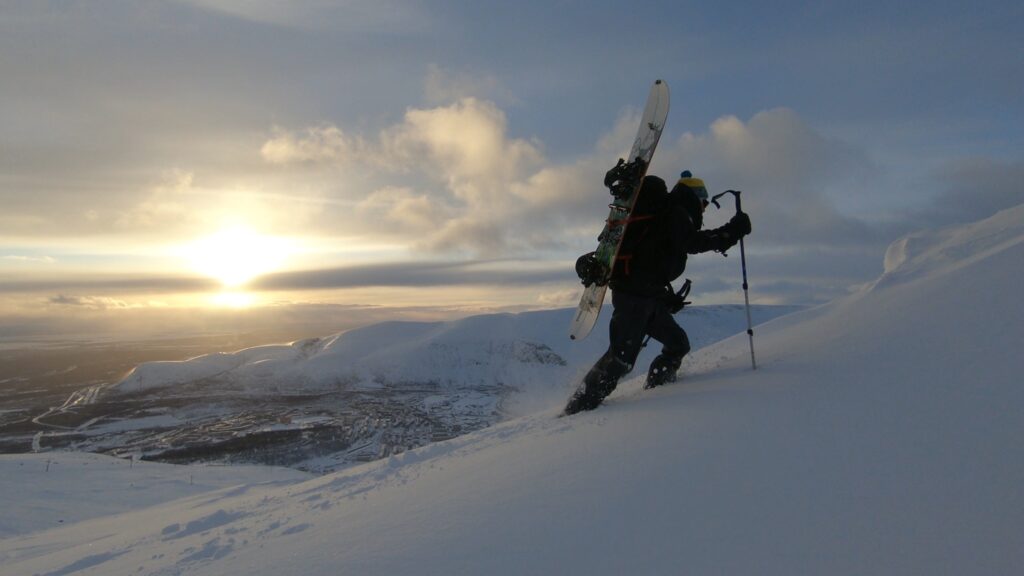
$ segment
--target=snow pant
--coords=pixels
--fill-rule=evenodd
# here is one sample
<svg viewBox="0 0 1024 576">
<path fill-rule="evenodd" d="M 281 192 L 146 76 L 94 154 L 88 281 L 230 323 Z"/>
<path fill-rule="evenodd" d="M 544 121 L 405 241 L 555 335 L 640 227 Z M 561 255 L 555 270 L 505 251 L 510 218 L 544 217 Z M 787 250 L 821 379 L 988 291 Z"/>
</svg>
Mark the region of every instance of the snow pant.
<svg viewBox="0 0 1024 576">
<path fill-rule="evenodd" d="M 683 357 L 690 351 L 690 344 L 686 333 L 675 321 L 664 300 L 657 297 L 646 297 L 613 291 L 612 300 L 614 310 L 610 323 L 610 344 L 608 349 L 585 376 L 583 385 L 570 401 L 566 413 L 594 408 L 615 389 L 619 380 L 631 370 L 642 348 L 645 336 L 649 335 L 663 345 L 661 354 L 651 363 L 645 388 L 665 384 L 674 377 Z"/>
</svg>

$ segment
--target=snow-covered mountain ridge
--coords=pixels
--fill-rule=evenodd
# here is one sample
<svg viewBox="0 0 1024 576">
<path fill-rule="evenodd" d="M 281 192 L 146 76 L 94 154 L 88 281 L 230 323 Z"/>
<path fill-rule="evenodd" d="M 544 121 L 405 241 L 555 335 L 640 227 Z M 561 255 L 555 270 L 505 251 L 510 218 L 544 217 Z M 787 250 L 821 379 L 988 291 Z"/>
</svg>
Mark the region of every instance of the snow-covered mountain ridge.
<svg viewBox="0 0 1024 576">
<path fill-rule="evenodd" d="M 24 451 L 78 450 L 177 463 L 265 464 L 287 466 L 307 471 L 328 472 L 470 432 L 565 399 L 607 345 L 607 313 L 598 332 L 584 342 L 572 342 L 564 335 L 574 310 L 565 309 L 522 313 L 481 315 L 448 322 L 386 322 L 328 337 L 200 356 L 187 361 L 144 363 L 116 385 L 100 384 L 76 391 L 62 404 L 34 417 L 32 427 L 4 436 L 5 445 Z M 697 348 L 742 331 L 746 316 L 738 306 L 697 306 L 680 315 Z M 782 306 L 754 306 L 754 322 L 762 322 L 800 308 Z M 651 345 L 640 360 L 646 364 L 658 350 Z"/>
<path fill-rule="evenodd" d="M 876 284 L 831 304 L 770 321 L 756 331 L 759 370 L 750 371 L 746 334 L 695 351 L 680 384 L 641 391 L 642 374 L 628 380 L 598 411 L 555 419 L 559 405 L 464 436 L 294 485 L 207 494 L 202 498 L 0 541 L 2 574 L 241 574 L 324 576 L 340 573 L 431 574 L 873 574 L 1014 574 L 1024 563 L 1024 459 L 1016 457 L 1024 430 L 1024 361 L 1016 350 L 1024 339 L 1024 310 L 1016 287 L 1024 280 L 1024 205 L 970 226 L 923 234 L 892 250 L 886 273 Z"/>
<path fill-rule="evenodd" d="M 64 404 L 34 418 L 40 429 L 5 437 L 7 444 L 26 450 L 79 450 L 178 463 L 256 463 L 289 466 L 308 471 L 325 472 L 386 456 L 484 428 L 503 419 L 529 413 L 555 402 L 564 402 L 585 371 L 607 345 L 607 313 L 600 331 L 583 343 L 572 343 L 564 334 L 574 310 L 563 310 L 476 316 L 449 322 L 387 322 L 324 338 L 201 356 L 185 362 L 154 362 L 140 365 L 119 384 L 94 386 L 75 392 Z M 689 308 L 681 317 L 699 347 L 742 331 L 745 315 L 736 305 Z M 795 307 L 755 306 L 756 323 L 793 311 Z M 641 360 L 648 362 L 658 348 L 652 345 Z"/>
<path fill-rule="evenodd" d="M 154 362 L 143 364 L 104 394 L 132 394 L 204 380 L 235 384 L 248 394 L 341 388 L 373 388 L 404 383 L 432 383 L 439 386 L 504 386 L 521 389 L 535 387 L 539 381 L 565 395 L 565 389 L 556 385 L 560 380 L 570 386 L 573 373 L 595 361 L 607 345 L 607 312 L 592 337 L 578 344 L 563 336 L 574 310 L 566 309 L 510 314 L 481 315 L 450 322 L 386 322 L 321 339 L 306 340 L 287 345 L 260 346 L 233 353 L 210 354 L 182 362 Z M 695 349 L 741 331 L 745 326 L 742 308 L 735 306 L 689 307 L 679 319 L 690 331 Z M 793 306 L 754 306 L 754 322 L 762 322 L 801 309 Z M 644 357 L 658 353 L 654 344 Z"/>
</svg>

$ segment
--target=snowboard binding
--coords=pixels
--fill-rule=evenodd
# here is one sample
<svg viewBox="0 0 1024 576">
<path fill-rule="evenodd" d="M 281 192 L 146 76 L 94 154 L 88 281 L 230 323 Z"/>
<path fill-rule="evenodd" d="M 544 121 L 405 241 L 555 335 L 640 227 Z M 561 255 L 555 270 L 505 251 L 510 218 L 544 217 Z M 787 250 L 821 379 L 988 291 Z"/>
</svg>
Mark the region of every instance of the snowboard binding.
<svg viewBox="0 0 1024 576">
<path fill-rule="evenodd" d="M 639 184 L 640 177 L 644 172 L 646 162 L 642 158 L 638 157 L 629 163 L 620 158 L 615 166 L 607 172 L 604 180 L 604 184 L 610 191 L 612 195 L 618 199 L 627 199 L 633 192 Z"/>
<path fill-rule="evenodd" d="M 583 255 L 578 258 L 575 266 L 576 272 L 585 287 L 594 284 L 601 286 L 607 284 L 609 273 L 607 266 L 597 258 L 596 252 L 592 252 Z"/>
</svg>

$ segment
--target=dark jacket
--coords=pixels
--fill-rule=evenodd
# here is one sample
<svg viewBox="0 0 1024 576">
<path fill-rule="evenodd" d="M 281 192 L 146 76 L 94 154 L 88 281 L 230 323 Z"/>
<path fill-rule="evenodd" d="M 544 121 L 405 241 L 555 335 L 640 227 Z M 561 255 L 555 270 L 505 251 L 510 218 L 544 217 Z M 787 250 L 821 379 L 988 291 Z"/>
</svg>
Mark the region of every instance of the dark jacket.
<svg viewBox="0 0 1024 576">
<path fill-rule="evenodd" d="M 611 290 L 641 296 L 658 296 L 666 293 L 670 283 L 680 277 L 686 269 L 687 255 L 711 251 L 723 252 L 736 243 L 729 224 L 713 230 L 701 231 L 702 221 L 701 201 L 692 190 L 679 184 L 668 194 L 663 180 L 654 176 L 647 176 L 640 191 L 617 257 L 610 284 Z"/>
</svg>

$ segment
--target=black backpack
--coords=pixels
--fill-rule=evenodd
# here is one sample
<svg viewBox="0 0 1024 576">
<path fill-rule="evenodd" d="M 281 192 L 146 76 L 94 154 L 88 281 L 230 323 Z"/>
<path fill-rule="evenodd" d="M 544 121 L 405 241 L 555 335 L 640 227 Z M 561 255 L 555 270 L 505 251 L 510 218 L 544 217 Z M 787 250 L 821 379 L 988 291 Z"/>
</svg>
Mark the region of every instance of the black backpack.
<svg viewBox="0 0 1024 576">
<path fill-rule="evenodd" d="M 668 223 L 666 212 L 669 206 L 667 185 L 664 180 L 656 176 L 645 176 L 632 211 L 627 220 L 628 224 L 617 254 L 611 279 L 629 282 L 646 280 L 658 265 L 657 261 Z"/>
</svg>

